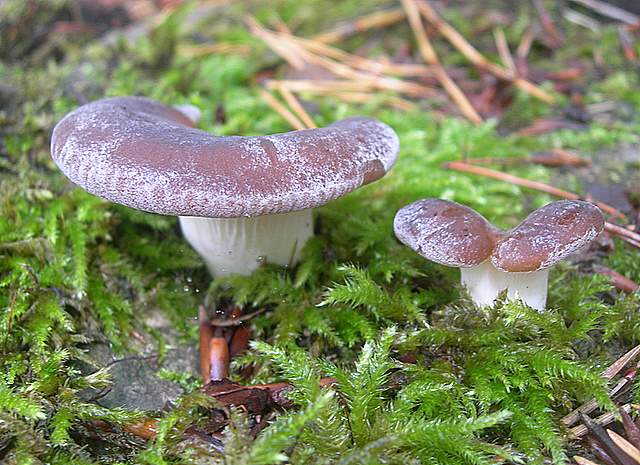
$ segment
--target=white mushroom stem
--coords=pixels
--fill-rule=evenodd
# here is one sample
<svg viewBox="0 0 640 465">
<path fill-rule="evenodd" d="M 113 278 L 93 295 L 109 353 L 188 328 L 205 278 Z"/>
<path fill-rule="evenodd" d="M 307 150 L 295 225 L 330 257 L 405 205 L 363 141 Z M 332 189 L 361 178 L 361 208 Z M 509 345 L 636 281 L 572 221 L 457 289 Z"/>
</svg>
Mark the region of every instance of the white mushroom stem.
<svg viewBox="0 0 640 465">
<path fill-rule="evenodd" d="M 213 276 L 224 276 L 232 274 L 249 275 L 264 262 L 272 263 L 286 266 L 294 264 L 298 261 L 301 249 L 313 233 L 312 210 L 308 209 L 284 214 L 276 214 L 253 217 L 225 218 L 180 217 L 181 228 L 186 239 L 204 260 Z"/>
<path fill-rule="evenodd" d="M 489 259 L 482 263 L 473 267 L 461 268 L 461 282 L 467 289 L 473 301 L 479 306 L 492 305 L 494 301 L 503 290 L 507 289 L 507 297 L 514 300 L 520 299 L 527 305 L 539 311 L 544 310 L 546 305 L 548 278 L 549 269 L 525 273 L 504 272 L 495 268 Z"/>
</svg>

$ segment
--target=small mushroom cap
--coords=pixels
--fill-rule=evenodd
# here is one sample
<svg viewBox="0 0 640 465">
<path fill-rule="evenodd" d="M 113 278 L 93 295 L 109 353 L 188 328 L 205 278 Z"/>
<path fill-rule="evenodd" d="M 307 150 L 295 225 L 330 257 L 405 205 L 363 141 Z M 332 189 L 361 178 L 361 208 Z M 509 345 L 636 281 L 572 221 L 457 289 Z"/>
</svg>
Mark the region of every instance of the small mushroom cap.
<svg viewBox="0 0 640 465">
<path fill-rule="evenodd" d="M 602 232 L 604 225 L 604 218 L 598 207 L 586 201 L 563 200 L 551 203 L 533 212 L 521 223 L 498 242 L 491 258 L 493 264 L 497 269 L 507 272 L 531 272 L 540 270 L 550 267 L 595 239 Z"/>
<path fill-rule="evenodd" d="M 456 267 L 470 267 L 482 263 L 490 256 L 501 233 L 481 215 L 471 208 L 452 201 L 436 199 L 422 199 L 404 207 L 397 212 L 394 221 L 394 230 L 397 237 L 400 241 L 424 257 L 439 264 Z"/>
<path fill-rule="evenodd" d="M 253 216 L 294 211 L 319 206 L 382 177 L 394 164 L 399 148 L 398 137 L 390 127 L 376 120 L 365 118 L 348 118 L 327 127 L 258 137 L 217 137 L 192 127 L 194 123 L 182 112 L 149 99 L 138 97 L 121 97 L 96 101 L 80 107 L 63 118 L 54 128 L 51 147 L 53 159 L 69 178 L 89 192 L 112 201 L 141 210 L 170 215 L 217 217 Z"/>
</svg>

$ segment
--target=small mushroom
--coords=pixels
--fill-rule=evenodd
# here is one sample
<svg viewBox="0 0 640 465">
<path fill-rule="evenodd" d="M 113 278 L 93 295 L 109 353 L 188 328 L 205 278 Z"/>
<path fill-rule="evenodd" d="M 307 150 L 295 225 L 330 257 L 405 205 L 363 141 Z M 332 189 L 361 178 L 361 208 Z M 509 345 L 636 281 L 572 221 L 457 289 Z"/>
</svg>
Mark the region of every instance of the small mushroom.
<svg viewBox="0 0 640 465">
<path fill-rule="evenodd" d="M 397 134 L 385 124 L 369 118 L 349 118 L 323 128 L 256 137 L 218 137 L 194 128 L 198 113 L 194 107 L 172 108 L 143 97 L 120 97 L 96 101 L 82 106 L 65 116 L 54 128 L 51 147 L 53 159 L 68 178 L 94 195 L 140 210 L 179 217 L 184 236 L 203 258 L 214 276 L 236 273 L 249 274 L 264 261 L 285 265 L 295 263 L 304 244 L 313 233 L 312 209 L 382 177 L 394 164 L 399 148 Z"/>
<path fill-rule="evenodd" d="M 468 290 L 476 305 L 491 305 L 499 294 L 506 289 L 508 298 L 521 300 L 532 308 L 543 310 L 546 304 L 548 275 L 549 268 L 572 253 L 591 242 L 603 230 L 604 220 L 599 209 L 591 203 L 580 201 L 560 201 L 549 204 L 535 211 L 512 231 L 500 231 L 478 213 L 470 208 L 451 201 L 436 199 L 424 199 L 413 203 L 399 210 L 394 220 L 394 230 L 398 239 L 424 257 L 437 263 L 461 268 L 461 282 Z"/>
</svg>

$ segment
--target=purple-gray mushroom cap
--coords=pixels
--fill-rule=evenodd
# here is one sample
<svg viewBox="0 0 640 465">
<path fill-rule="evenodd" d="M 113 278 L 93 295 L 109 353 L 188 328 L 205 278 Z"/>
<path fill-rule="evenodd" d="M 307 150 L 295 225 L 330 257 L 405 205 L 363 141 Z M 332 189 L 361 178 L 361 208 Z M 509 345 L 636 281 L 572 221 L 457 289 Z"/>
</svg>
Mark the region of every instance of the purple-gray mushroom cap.
<svg viewBox="0 0 640 465">
<path fill-rule="evenodd" d="M 382 177 L 394 165 L 399 149 L 398 137 L 390 127 L 379 121 L 367 118 L 349 118 L 325 127 L 264 136 L 215 136 L 192 127 L 193 123 L 180 111 L 149 99 L 140 97 L 119 97 L 100 100 L 84 105 L 65 116 L 53 130 L 51 149 L 53 159 L 67 177 L 90 193 L 139 210 L 168 215 L 226 218 L 284 213 L 317 207 Z"/>
</svg>

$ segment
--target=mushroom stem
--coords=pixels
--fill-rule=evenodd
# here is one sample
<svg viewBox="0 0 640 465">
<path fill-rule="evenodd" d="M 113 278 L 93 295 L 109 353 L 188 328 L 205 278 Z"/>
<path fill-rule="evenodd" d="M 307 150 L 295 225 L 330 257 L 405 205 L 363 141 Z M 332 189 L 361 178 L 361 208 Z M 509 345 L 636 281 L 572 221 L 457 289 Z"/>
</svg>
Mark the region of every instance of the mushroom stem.
<svg viewBox="0 0 640 465">
<path fill-rule="evenodd" d="M 489 259 L 480 264 L 466 268 L 461 268 L 461 282 L 467 289 L 474 303 L 479 306 L 492 305 L 494 301 L 503 290 L 507 289 L 507 297 L 512 300 L 520 299 L 527 305 L 542 312 L 546 306 L 548 274 L 549 270 L 545 269 L 533 272 L 505 272 L 495 268 Z"/>
<path fill-rule="evenodd" d="M 272 263 L 286 266 L 294 264 L 298 261 L 301 249 L 313 233 L 312 210 L 308 209 L 284 214 L 276 214 L 253 217 L 227 218 L 180 217 L 181 228 L 186 239 L 204 260 L 213 276 L 224 276 L 232 274 L 249 275 L 264 262 Z"/>
</svg>

